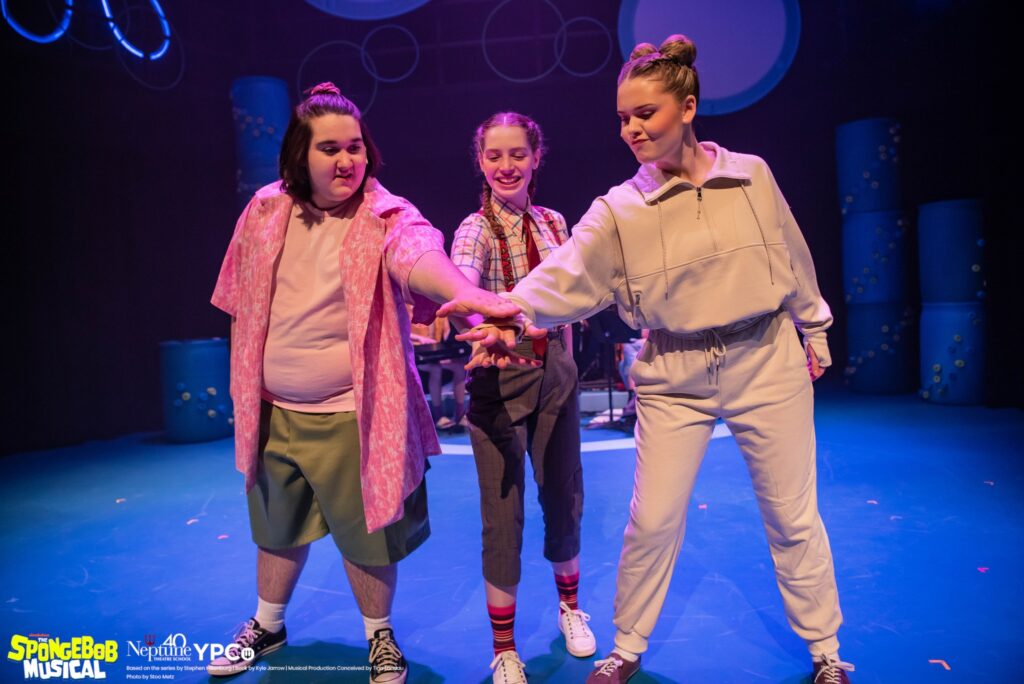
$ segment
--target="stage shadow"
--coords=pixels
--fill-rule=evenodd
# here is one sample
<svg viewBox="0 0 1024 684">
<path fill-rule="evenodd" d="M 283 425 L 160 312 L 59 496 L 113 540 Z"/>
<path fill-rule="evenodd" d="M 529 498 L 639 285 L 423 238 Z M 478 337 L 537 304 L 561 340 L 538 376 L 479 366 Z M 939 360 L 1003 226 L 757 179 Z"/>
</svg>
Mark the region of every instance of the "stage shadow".
<svg viewBox="0 0 1024 684">
<path fill-rule="evenodd" d="M 266 683 L 357 682 L 365 682 L 368 678 L 367 648 L 350 645 L 318 641 L 298 646 L 290 645 L 258 662 L 244 681 L 251 681 L 254 673 L 256 681 Z M 441 684 L 447 680 L 424 664 L 408 661 L 409 673 L 406 684 Z M 208 677 L 209 682 L 228 682 L 242 679 L 242 676 L 228 677 Z"/>
</svg>

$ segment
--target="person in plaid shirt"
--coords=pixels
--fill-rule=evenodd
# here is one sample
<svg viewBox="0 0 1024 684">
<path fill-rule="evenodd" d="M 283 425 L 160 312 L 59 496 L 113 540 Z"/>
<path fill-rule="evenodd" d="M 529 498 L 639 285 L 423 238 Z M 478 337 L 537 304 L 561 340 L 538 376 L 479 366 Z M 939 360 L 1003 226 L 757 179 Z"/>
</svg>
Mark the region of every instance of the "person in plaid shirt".
<svg viewBox="0 0 1024 684">
<path fill-rule="evenodd" d="M 483 565 L 488 609 L 493 631 L 494 659 L 491 664 L 495 684 L 518 684 L 527 680 L 514 640 L 516 595 L 521 573 L 525 460 L 528 451 L 545 519 L 544 555 L 552 564 L 559 597 L 559 623 L 568 653 L 585 658 L 596 652 L 595 639 L 578 604 L 580 533 L 583 497 L 578 398 L 578 374 L 571 352 L 570 328 L 562 326 L 519 344 L 513 351 L 531 363 L 475 368 L 470 375 L 469 424 L 481 495 Z M 558 212 L 532 204 L 538 169 L 545 151 L 541 129 L 532 119 L 513 111 L 493 114 L 477 128 L 474 138 L 474 159 L 484 177 L 481 209 L 467 217 L 456 231 L 451 253 L 452 261 L 471 282 L 494 293 L 507 292 L 533 268 L 569 238 L 565 220 Z"/>
</svg>

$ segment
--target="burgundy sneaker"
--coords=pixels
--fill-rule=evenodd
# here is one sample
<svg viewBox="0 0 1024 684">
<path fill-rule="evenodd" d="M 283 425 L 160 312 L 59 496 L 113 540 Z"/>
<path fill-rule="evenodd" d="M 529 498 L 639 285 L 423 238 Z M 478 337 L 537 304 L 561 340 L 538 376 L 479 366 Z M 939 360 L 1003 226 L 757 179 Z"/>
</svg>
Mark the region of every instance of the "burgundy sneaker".
<svg viewBox="0 0 1024 684">
<path fill-rule="evenodd" d="M 851 672 L 855 669 L 853 665 L 842 661 L 825 656 L 822 660 L 813 662 L 813 684 L 850 684 L 850 680 L 845 672 Z"/>
<path fill-rule="evenodd" d="M 640 658 L 633 662 L 621 659 L 617 653 L 613 652 L 606 659 L 595 661 L 595 668 L 587 678 L 586 684 L 623 684 L 639 671 L 640 665 Z"/>
</svg>

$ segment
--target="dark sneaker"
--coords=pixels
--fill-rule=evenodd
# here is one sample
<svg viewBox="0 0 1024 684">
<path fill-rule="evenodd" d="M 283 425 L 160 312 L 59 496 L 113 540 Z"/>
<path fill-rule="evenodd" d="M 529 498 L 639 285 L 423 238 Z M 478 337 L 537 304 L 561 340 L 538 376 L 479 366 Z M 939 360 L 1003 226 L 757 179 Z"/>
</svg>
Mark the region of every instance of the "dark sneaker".
<svg viewBox="0 0 1024 684">
<path fill-rule="evenodd" d="M 634 662 L 626 661 L 621 658 L 613 651 L 606 659 L 595 661 L 595 668 L 587 678 L 586 684 L 623 684 L 639 671 L 640 665 L 640 659 Z"/>
<path fill-rule="evenodd" d="M 279 649 L 287 643 L 286 630 L 283 625 L 279 632 L 270 632 L 262 628 L 254 618 L 250 618 L 236 636 L 232 644 L 228 645 L 225 650 L 225 654 L 211 661 L 207 666 L 208 673 L 213 676 L 230 676 L 246 670 L 262 657 Z"/>
<path fill-rule="evenodd" d="M 814 684 L 850 684 L 850 680 L 845 672 L 851 672 L 855 669 L 853 665 L 836 659 L 831 659 L 826 656 L 823 660 L 814 662 L 813 681 Z"/>
<path fill-rule="evenodd" d="M 375 631 L 373 638 L 369 639 L 370 684 L 404 684 L 407 677 L 407 663 L 394 638 L 393 630 L 389 628 L 383 628 Z"/>
</svg>

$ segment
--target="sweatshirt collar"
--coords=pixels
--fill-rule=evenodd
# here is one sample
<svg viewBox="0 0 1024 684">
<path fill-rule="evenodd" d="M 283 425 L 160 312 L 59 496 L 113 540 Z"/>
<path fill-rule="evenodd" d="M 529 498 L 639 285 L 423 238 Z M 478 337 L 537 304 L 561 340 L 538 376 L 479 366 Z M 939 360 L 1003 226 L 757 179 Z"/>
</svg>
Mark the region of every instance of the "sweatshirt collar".
<svg viewBox="0 0 1024 684">
<path fill-rule="evenodd" d="M 653 203 L 673 187 L 680 185 L 691 188 L 695 187 L 692 183 L 666 173 L 651 164 L 643 164 L 631 181 L 647 203 Z M 703 141 L 698 144 L 707 151 L 715 154 L 715 160 L 704 181 L 704 185 L 715 178 L 726 178 L 744 181 L 752 180 L 750 174 L 742 168 L 740 160 L 728 150 L 711 141 Z"/>
</svg>

